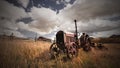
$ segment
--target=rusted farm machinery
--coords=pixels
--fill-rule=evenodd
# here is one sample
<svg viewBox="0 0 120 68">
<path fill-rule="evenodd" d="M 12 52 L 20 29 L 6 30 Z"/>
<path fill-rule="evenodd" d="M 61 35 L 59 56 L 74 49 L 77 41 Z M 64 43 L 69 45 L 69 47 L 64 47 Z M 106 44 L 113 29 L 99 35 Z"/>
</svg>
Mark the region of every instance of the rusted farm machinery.
<svg viewBox="0 0 120 68">
<path fill-rule="evenodd" d="M 66 54 L 68 58 L 70 58 L 78 55 L 78 50 L 79 46 L 78 41 L 77 29 L 76 20 L 74 20 L 75 22 L 75 27 L 76 29 L 75 34 L 68 34 L 63 31 L 58 31 L 56 34 L 56 39 L 54 43 L 50 46 L 50 53 L 52 58 L 54 58 L 58 56 L 59 56 L 60 53 L 62 53 Z"/>
</svg>

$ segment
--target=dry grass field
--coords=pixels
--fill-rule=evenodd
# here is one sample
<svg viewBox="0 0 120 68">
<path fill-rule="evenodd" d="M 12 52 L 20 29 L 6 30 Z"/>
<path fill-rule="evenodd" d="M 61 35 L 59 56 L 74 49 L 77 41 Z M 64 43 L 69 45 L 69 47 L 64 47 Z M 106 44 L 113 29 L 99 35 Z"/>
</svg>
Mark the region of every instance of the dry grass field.
<svg viewBox="0 0 120 68">
<path fill-rule="evenodd" d="M 78 57 L 72 59 L 65 62 L 63 59 L 64 54 L 57 58 L 53 60 L 50 60 L 49 49 L 51 43 L 42 41 L 37 41 L 37 42 L 30 40 L 0 40 L 0 68 L 120 68 L 120 44 L 102 44 L 109 49 L 104 49 L 92 48 L 92 50 L 88 52 L 83 51 L 83 49 L 79 49 L 79 52 Z"/>
</svg>

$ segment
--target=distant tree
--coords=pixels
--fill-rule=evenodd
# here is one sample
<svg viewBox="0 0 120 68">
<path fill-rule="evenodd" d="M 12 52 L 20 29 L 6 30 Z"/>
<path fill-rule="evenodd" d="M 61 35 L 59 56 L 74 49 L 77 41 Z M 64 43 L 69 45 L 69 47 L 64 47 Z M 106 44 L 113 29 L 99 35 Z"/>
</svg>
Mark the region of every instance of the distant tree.
<svg viewBox="0 0 120 68">
<path fill-rule="evenodd" d="M 10 40 L 13 40 L 14 36 L 14 33 L 11 33 L 10 38 Z"/>
<path fill-rule="evenodd" d="M 120 35 L 112 35 L 108 38 L 120 38 Z"/>
</svg>

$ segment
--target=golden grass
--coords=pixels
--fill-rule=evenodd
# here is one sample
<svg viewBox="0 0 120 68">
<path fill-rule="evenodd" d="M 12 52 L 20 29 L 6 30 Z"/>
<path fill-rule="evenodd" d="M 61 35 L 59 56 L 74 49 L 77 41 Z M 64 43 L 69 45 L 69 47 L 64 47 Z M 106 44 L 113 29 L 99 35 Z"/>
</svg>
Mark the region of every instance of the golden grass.
<svg viewBox="0 0 120 68">
<path fill-rule="evenodd" d="M 0 66 L 4 68 L 7 68 L 5 67 L 10 68 L 8 67 L 14 68 L 19 67 L 26 68 L 30 66 L 28 65 L 35 66 L 36 61 L 34 60 L 38 57 L 39 57 L 41 53 L 42 53 L 46 50 L 48 50 L 49 46 L 50 43 L 41 41 L 41 42 L 38 41 L 36 42 L 28 40 L 1 40 L 0 45 Z"/>
<path fill-rule="evenodd" d="M 79 52 L 78 57 L 71 59 L 73 60 L 68 60 L 65 62 L 62 58 L 66 56 L 63 54 L 59 56 L 59 57 L 54 60 L 50 60 L 49 52 L 49 48 L 51 43 L 42 41 L 39 41 L 35 42 L 31 40 L 0 40 L 0 68 L 120 68 L 120 44 L 104 44 L 108 49 L 109 50 L 102 49 L 102 50 L 95 48 L 91 48 L 93 49 L 89 52 L 86 52 L 81 49 L 79 49 Z"/>
</svg>

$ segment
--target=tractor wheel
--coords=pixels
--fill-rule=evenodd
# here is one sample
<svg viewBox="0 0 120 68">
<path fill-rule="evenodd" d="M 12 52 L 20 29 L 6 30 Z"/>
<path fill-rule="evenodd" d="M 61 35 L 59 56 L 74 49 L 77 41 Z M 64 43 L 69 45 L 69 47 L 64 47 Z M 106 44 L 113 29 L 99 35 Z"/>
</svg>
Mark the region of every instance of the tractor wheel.
<svg viewBox="0 0 120 68">
<path fill-rule="evenodd" d="M 75 52 L 73 53 L 76 58 L 78 56 L 79 48 L 77 44 L 74 48 L 75 50 Z"/>
<path fill-rule="evenodd" d="M 87 52 L 91 50 L 90 44 L 88 42 L 83 48 L 83 50 Z"/>
<path fill-rule="evenodd" d="M 55 59 L 59 54 L 59 49 L 56 44 L 57 43 L 53 43 L 50 47 L 50 57 L 51 59 Z"/>
<path fill-rule="evenodd" d="M 78 48 L 76 47 L 74 48 L 72 48 L 69 52 L 69 48 L 67 51 L 67 56 L 70 60 L 71 59 L 78 56 Z"/>
</svg>

